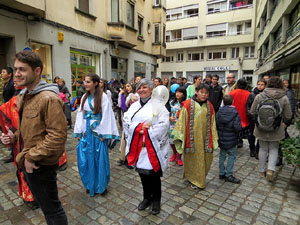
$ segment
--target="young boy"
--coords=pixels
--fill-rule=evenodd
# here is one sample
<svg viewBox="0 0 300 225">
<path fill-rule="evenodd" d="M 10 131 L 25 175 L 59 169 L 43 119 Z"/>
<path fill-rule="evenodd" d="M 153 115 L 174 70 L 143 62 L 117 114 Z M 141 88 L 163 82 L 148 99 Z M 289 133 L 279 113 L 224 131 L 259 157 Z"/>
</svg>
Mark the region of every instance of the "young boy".
<svg viewBox="0 0 300 225">
<path fill-rule="evenodd" d="M 220 149 L 219 160 L 219 178 L 232 183 L 239 184 L 240 180 L 234 177 L 233 174 L 234 163 L 236 158 L 236 152 L 239 132 L 242 130 L 242 127 L 239 115 L 235 107 L 232 105 L 233 101 L 233 97 L 230 95 L 223 95 L 223 101 L 224 105 L 218 112 L 216 116 L 216 121 L 219 139 L 218 141 Z M 224 162 L 228 153 L 228 160 L 226 169 L 225 170 Z"/>
<path fill-rule="evenodd" d="M 213 105 L 207 100 L 209 96 L 209 86 L 205 84 L 200 84 L 196 89 L 195 95 L 191 98 L 183 102 L 179 117 L 172 133 L 173 137 L 173 142 L 176 148 L 177 152 L 181 154 L 184 153 L 184 177 L 192 184 L 192 188 L 197 188 L 204 189 L 206 186 L 206 177 L 210 169 L 213 158 L 213 150 L 218 149 L 217 133 L 215 121 L 215 115 Z"/>
</svg>

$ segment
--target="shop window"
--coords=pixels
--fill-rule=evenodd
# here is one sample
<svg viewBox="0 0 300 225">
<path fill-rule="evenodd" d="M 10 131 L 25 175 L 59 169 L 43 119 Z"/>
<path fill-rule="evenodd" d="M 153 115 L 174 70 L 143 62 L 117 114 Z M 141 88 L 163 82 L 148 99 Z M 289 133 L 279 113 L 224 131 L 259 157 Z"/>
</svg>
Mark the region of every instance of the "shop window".
<svg viewBox="0 0 300 225">
<path fill-rule="evenodd" d="M 250 47 L 245 47 L 244 50 L 244 57 L 247 58 L 254 58 L 255 50 L 255 46 L 248 46 Z"/>
<path fill-rule="evenodd" d="M 155 79 L 153 78 L 157 77 L 157 66 L 152 64 L 151 65 L 151 79 Z"/>
<path fill-rule="evenodd" d="M 135 69 L 134 75 L 135 77 L 140 76 L 144 78 L 146 74 L 146 63 L 137 61 L 134 61 Z"/>
<path fill-rule="evenodd" d="M 231 48 L 231 58 L 234 59 L 238 58 L 239 56 L 239 48 Z"/>
<path fill-rule="evenodd" d="M 134 27 L 134 5 L 131 1 L 127 1 L 127 11 L 126 13 L 127 17 L 126 24 L 131 27 Z"/>
<path fill-rule="evenodd" d="M 115 22 L 115 23 L 119 22 L 119 0 L 111 0 L 111 22 Z"/>
<path fill-rule="evenodd" d="M 51 46 L 49 45 L 42 44 L 33 42 L 31 45 L 32 50 L 40 56 L 43 62 L 43 70 L 41 74 L 42 81 L 43 80 L 44 80 L 48 82 L 52 82 L 53 77 L 52 66 L 52 55 Z"/>
<path fill-rule="evenodd" d="M 226 59 L 226 50 L 222 51 L 218 51 L 208 52 L 208 60 L 215 60 Z"/>
</svg>

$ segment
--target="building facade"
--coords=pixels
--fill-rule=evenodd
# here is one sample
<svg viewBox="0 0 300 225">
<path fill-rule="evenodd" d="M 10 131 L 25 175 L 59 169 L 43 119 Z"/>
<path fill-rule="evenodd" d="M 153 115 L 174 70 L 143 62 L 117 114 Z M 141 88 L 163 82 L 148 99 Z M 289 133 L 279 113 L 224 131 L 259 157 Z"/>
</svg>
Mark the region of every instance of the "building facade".
<svg viewBox="0 0 300 225">
<path fill-rule="evenodd" d="M 294 90 L 296 99 L 300 101 L 300 4 L 299 0 L 260 0 L 257 9 L 257 17 L 256 26 L 259 30 L 258 35 L 258 57 L 257 68 L 255 72 L 258 76 L 269 75 L 274 75 L 279 76 L 283 79 L 290 79 L 292 87 Z"/>
<path fill-rule="evenodd" d="M 191 83 L 194 75 L 200 75 L 204 77 L 209 74 L 218 74 L 222 83 L 225 83 L 225 78 L 228 73 L 233 73 L 238 78 L 244 77 L 251 82 L 255 83 L 257 78 L 254 74 L 255 67 L 257 59 L 255 28 L 256 0 L 212 0 L 208 1 L 190 0 L 172 1 L 167 1 L 166 24 L 166 39 L 167 49 L 166 56 L 159 61 L 158 75 L 162 77 L 173 77 L 185 76 Z"/>
<path fill-rule="evenodd" d="M 76 87 L 72 86 L 75 80 L 83 80 L 86 73 L 95 73 L 108 80 L 112 78 L 129 80 L 138 75 L 150 78 L 156 74 L 157 58 L 165 55 L 164 33 L 166 17 L 165 0 L 106 0 L 102 1 L 88 0 L 61 1 L 57 0 L 17 0 L 13 1 L 3 0 L 0 3 L 0 67 L 13 66 L 13 57 L 15 53 L 24 49 L 31 49 L 42 57 L 44 64 L 44 68 L 41 78 L 50 82 L 56 76 L 62 77 L 66 82 L 67 86 L 75 92 Z"/>
</svg>

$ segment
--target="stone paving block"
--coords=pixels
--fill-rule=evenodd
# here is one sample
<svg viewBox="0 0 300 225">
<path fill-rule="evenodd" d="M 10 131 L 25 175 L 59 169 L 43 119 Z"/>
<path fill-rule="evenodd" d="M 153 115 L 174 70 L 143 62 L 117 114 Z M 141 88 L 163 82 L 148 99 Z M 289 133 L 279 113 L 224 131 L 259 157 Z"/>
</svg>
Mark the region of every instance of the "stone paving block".
<svg viewBox="0 0 300 225">
<path fill-rule="evenodd" d="M 298 224 L 299 221 L 296 221 L 286 217 L 282 216 L 278 216 L 278 218 L 277 218 L 279 222 L 283 223 L 281 224 L 290 225 L 294 225 Z"/>
<path fill-rule="evenodd" d="M 218 219 L 215 217 L 209 220 L 209 222 L 210 224 L 215 225 L 228 225 L 229 223 L 225 221 Z"/>
</svg>

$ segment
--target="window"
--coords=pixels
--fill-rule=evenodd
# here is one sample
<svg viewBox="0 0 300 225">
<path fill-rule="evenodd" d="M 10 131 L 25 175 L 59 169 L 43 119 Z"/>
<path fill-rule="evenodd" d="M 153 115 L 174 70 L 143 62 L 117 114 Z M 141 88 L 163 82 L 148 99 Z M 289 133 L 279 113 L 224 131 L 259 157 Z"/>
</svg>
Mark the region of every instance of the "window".
<svg viewBox="0 0 300 225">
<path fill-rule="evenodd" d="M 250 22 L 246 22 L 245 25 L 245 32 L 246 34 L 250 34 L 251 32 L 251 20 Z"/>
<path fill-rule="evenodd" d="M 208 60 L 215 60 L 226 59 L 226 50 L 218 50 L 220 51 L 216 51 L 208 52 Z"/>
<path fill-rule="evenodd" d="M 177 62 L 182 62 L 183 61 L 184 53 L 177 53 Z"/>
<path fill-rule="evenodd" d="M 237 35 L 243 34 L 242 33 L 242 26 L 243 25 L 239 24 L 237 26 Z"/>
<path fill-rule="evenodd" d="M 234 59 L 239 57 L 239 48 L 231 48 L 231 58 Z"/>
<path fill-rule="evenodd" d="M 244 52 L 244 57 L 247 58 L 254 58 L 255 50 L 255 46 L 248 46 L 250 47 L 245 47 Z"/>
<path fill-rule="evenodd" d="M 138 33 L 139 37 L 142 37 L 143 39 L 143 18 L 140 16 L 138 16 Z"/>
<path fill-rule="evenodd" d="M 187 61 L 196 61 L 203 60 L 204 58 L 204 53 L 189 53 L 187 54 L 188 56 Z"/>
<path fill-rule="evenodd" d="M 207 4 L 207 12 L 208 14 L 212 13 L 216 13 L 224 11 L 228 10 L 227 9 L 227 1 L 224 1 L 220 2 Z"/>
<path fill-rule="evenodd" d="M 163 43 L 165 46 L 166 40 L 166 25 L 163 25 Z"/>
<path fill-rule="evenodd" d="M 154 40 L 154 43 L 159 44 L 160 42 L 160 24 L 155 24 Z"/>
<path fill-rule="evenodd" d="M 196 5 L 191 5 L 183 7 L 183 16 L 184 18 L 189 17 L 199 16 L 198 15 L 198 8 L 199 8 L 198 4 L 194 4 Z"/>
<path fill-rule="evenodd" d="M 182 31 L 180 28 L 179 30 L 175 30 L 171 31 L 171 41 L 177 41 L 182 40 Z"/>
<path fill-rule="evenodd" d="M 78 6 L 79 10 L 80 10 L 86 13 L 89 13 L 89 0 L 78 0 Z"/>
<path fill-rule="evenodd" d="M 187 28 L 183 29 L 183 40 L 197 39 L 198 35 L 198 27 L 190 27 L 192 28 Z"/>
<path fill-rule="evenodd" d="M 166 31 L 166 35 L 165 33 L 166 37 L 166 42 L 170 42 L 171 41 L 170 36 L 171 38 L 171 31 Z"/>
<path fill-rule="evenodd" d="M 117 22 L 115 23 L 119 22 L 119 0 L 111 0 L 111 22 Z"/>
<path fill-rule="evenodd" d="M 170 21 L 171 11 L 172 10 L 166 10 L 166 21 Z"/>
<path fill-rule="evenodd" d="M 226 34 L 226 26 L 227 24 L 225 23 L 220 24 L 208 25 L 206 27 L 206 33 L 207 37 L 208 37 L 225 36 Z"/>
<path fill-rule="evenodd" d="M 134 27 L 134 6 L 131 2 L 127 1 L 127 20 L 126 24 L 131 27 Z"/>
<path fill-rule="evenodd" d="M 172 56 L 166 56 L 163 61 L 164 62 L 173 62 L 174 61 L 174 57 Z"/>
<path fill-rule="evenodd" d="M 160 4 L 160 0 L 153 0 L 153 5 L 155 6 L 159 6 Z"/>
</svg>

